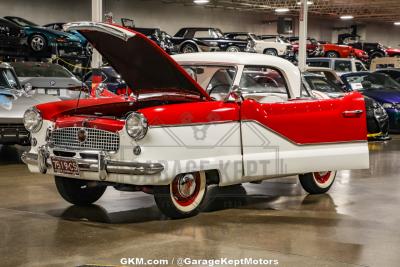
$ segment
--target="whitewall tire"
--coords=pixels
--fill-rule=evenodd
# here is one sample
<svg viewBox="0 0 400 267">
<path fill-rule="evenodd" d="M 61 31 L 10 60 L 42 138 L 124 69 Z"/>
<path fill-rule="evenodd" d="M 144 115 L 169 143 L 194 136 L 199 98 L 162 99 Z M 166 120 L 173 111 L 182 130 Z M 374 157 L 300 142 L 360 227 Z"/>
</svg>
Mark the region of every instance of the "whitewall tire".
<svg viewBox="0 0 400 267">
<path fill-rule="evenodd" d="M 200 211 L 200 207 L 205 197 L 207 188 L 206 180 L 206 176 L 204 172 L 195 172 L 191 173 L 180 174 L 176 176 L 169 186 L 158 186 L 154 188 L 154 195 L 157 206 L 165 215 L 171 218 L 176 219 L 189 217 L 197 215 Z"/>
<path fill-rule="evenodd" d="M 300 182 L 304 190 L 311 194 L 320 194 L 325 193 L 329 190 L 333 183 L 335 179 L 336 175 L 336 171 L 325 171 L 323 172 L 316 172 L 299 175 Z"/>
</svg>

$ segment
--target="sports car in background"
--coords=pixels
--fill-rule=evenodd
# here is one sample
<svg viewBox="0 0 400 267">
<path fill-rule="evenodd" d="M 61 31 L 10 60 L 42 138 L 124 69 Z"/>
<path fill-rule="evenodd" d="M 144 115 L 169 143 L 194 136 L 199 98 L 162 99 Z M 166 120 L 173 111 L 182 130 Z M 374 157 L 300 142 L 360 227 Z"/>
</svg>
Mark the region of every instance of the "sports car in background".
<svg viewBox="0 0 400 267">
<path fill-rule="evenodd" d="M 88 49 L 89 50 L 92 48 L 88 47 L 88 42 L 84 36 L 78 32 L 76 31 L 65 31 L 64 28 L 65 22 L 55 22 L 57 23 L 52 23 L 43 25 L 45 28 L 57 31 L 66 32 L 75 36 L 79 39 L 82 46 L 83 47 Z"/>
<path fill-rule="evenodd" d="M 57 96 L 62 100 L 73 99 L 80 97 L 86 97 L 88 92 L 87 86 L 78 79 L 69 71 L 64 67 L 57 64 L 34 62 L 12 62 L 11 64 L 14 68 L 17 75 L 22 85 L 28 84 L 35 90 L 39 93 Z"/>
<path fill-rule="evenodd" d="M 0 18 L 0 55 L 5 56 L 13 56 L 24 55 L 28 52 L 27 45 L 27 38 L 23 29 L 18 25 L 10 21 Z"/>
<path fill-rule="evenodd" d="M 80 53 L 84 52 L 83 47 L 79 38 L 71 34 L 64 32 L 49 29 L 38 25 L 32 22 L 22 18 L 13 16 L 7 16 L 3 18 L 10 21 L 19 26 L 24 33 L 27 38 L 27 42 L 30 49 L 33 53 L 51 52 L 53 47 L 57 47 L 60 54 L 69 53 Z"/>
<path fill-rule="evenodd" d="M 289 43 L 284 43 L 276 42 L 276 37 L 272 40 L 262 39 L 256 35 L 252 33 L 242 32 L 230 32 L 224 34 L 224 36 L 231 39 L 247 41 L 251 42 L 254 50 L 253 52 L 265 54 L 275 56 L 280 56 L 285 58 L 289 58 L 293 56 L 293 46 Z M 247 51 L 250 52 L 252 51 Z"/>
<path fill-rule="evenodd" d="M 327 68 L 307 67 L 306 71 L 303 75 L 304 80 L 307 87 L 312 90 L 313 94 L 320 98 L 324 98 L 328 97 L 333 98 L 343 97 L 348 91 L 338 75 L 331 69 Z M 388 132 L 389 128 L 389 118 L 386 112 L 380 104 L 368 96 L 364 96 L 366 109 L 367 115 L 366 113 L 368 136 L 367 134 L 369 140 L 377 140 L 382 141 L 391 139 Z"/>
<path fill-rule="evenodd" d="M 222 51 L 233 52 L 254 51 L 254 43 L 250 42 L 247 40 L 238 40 L 230 38 L 225 37 L 221 30 L 217 28 L 193 27 L 188 28 L 182 28 L 173 36 L 172 41 L 177 48 L 177 50 L 181 53 L 207 52 Z"/>
<path fill-rule="evenodd" d="M 21 156 L 30 171 L 54 176 L 58 191 L 65 200 L 77 205 L 88 205 L 98 200 L 109 185 L 121 190 L 144 191 L 153 194 L 157 205 L 164 214 L 172 218 L 181 218 L 193 216 L 199 213 L 209 185 L 225 186 L 291 175 L 298 175 L 302 187 L 311 194 L 319 194 L 327 192 L 335 180 L 336 170 L 369 168 L 369 160 L 364 99 L 358 92 L 350 93 L 341 98 L 329 99 L 301 98 L 301 77 L 299 69 L 288 61 L 278 57 L 249 53 L 193 53 L 170 56 L 140 33 L 105 23 L 83 22 L 69 25 L 70 29 L 80 31 L 115 69 L 136 93 L 134 97 L 117 96 L 113 97 L 64 101 L 36 106 L 25 113 L 25 125 L 37 143 Z M 224 100 L 218 101 L 212 99 L 205 89 L 215 90 L 230 87 Z M 231 85 L 223 84 L 232 73 L 236 78 Z"/>
<path fill-rule="evenodd" d="M 364 95 L 369 97 L 381 104 L 388 114 L 389 118 L 389 132 L 400 132 L 400 84 L 389 76 L 383 73 L 357 72 L 359 73 L 350 73 L 341 75 L 341 78 L 349 91 L 358 91 Z"/>
<path fill-rule="evenodd" d="M 43 103 L 58 101 L 57 97 L 40 94 L 38 94 L 30 90 L 31 88 L 27 86 L 22 88 L 13 69 L 8 63 L 0 63 L 0 145 L 12 145 L 16 144 L 25 145 L 30 145 L 29 132 L 25 129 L 23 121 L 24 113 L 30 107 Z"/>
</svg>

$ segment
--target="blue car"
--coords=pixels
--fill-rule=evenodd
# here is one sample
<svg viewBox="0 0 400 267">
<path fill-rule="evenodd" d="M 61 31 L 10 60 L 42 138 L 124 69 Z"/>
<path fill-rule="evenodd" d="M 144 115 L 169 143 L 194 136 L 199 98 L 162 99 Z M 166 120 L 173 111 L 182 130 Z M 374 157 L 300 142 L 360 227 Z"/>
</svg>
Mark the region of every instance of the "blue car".
<svg viewBox="0 0 400 267">
<path fill-rule="evenodd" d="M 52 23 L 44 25 L 42 26 L 48 29 L 59 31 L 64 31 L 64 29 L 63 28 L 66 23 L 62 22 L 55 22 L 57 23 Z M 86 38 L 81 34 L 77 31 L 73 30 L 69 31 L 66 31 L 66 32 L 75 36 L 78 38 L 83 48 L 88 46 L 88 42 Z"/>
<path fill-rule="evenodd" d="M 389 132 L 400 132 L 400 84 L 386 74 L 382 73 L 357 72 L 355 73 L 347 73 L 340 76 L 348 91 L 358 91 L 364 95 L 369 97 L 381 104 L 388 114 L 389 118 Z"/>
<path fill-rule="evenodd" d="M 66 53 L 82 53 L 83 51 L 81 43 L 79 38 L 72 34 L 60 31 L 52 30 L 38 25 L 25 19 L 19 17 L 11 16 L 7 16 L 3 18 L 19 26 L 24 33 L 27 38 L 27 43 L 29 47 L 32 52 L 37 53 L 50 52 L 52 47 L 58 47 L 59 54 Z"/>
</svg>

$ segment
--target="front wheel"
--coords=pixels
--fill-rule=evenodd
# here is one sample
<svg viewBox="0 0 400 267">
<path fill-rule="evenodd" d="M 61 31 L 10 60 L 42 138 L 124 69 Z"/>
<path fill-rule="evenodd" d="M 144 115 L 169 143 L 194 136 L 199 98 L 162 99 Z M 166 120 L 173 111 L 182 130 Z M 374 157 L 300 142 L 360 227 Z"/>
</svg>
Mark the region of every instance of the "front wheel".
<svg viewBox="0 0 400 267">
<path fill-rule="evenodd" d="M 154 195 L 156 203 L 161 212 L 167 216 L 174 219 L 185 218 L 197 215 L 200 211 L 201 204 L 205 197 L 207 188 L 206 183 L 206 176 L 204 172 L 196 172 L 177 175 L 170 185 L 154 187 Z"/>
<path fill-rule="evenodd" d="M 273 56 L 277 56 L 278 54 L 277 50 L 275 49 L 265 49 L 264 52 L 264 54 Z"/>
<path fill-rule="evenodd" d="M 326 171 L 324 172 L 316 172 L 299 175 L 300 182 L 304 190 L 311 194 L 321 194 L 325 193 L 329 190 L 333 183 L 335 179 L 336 175 L 336 171 Z"/>
<path fill-rule="evenodd" d="M 240 52 L 241 51 L 239 47 L 235 46 L 230 46 L 225 50 L 228 52 Z"/>
<path fill-rule="evenodd" d="M 107 187 L 105 186 L 99 186 L 89 187 L 87 181 L 78 179 L 55 176 L 55 181 L 57 189 L 59 193 L 64 199 L 72 204 L 79 205 L 89 205 L 97 201 L 104 193 Z"/>
<path fill-rule="evenodd" d="M 42 52 L 46 49 L 47 45 L 47 42 L 44 36 L 36 34 L 31 37 L 30 38 L 29 45 L 31 49 L 35 52 Z"/>
</svg>

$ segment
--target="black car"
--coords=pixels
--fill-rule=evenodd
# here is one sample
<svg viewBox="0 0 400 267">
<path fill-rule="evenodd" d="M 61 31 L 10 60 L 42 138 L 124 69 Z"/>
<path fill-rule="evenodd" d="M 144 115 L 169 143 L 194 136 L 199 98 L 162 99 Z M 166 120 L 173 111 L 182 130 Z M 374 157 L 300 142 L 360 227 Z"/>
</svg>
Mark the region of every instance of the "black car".
<svg viewBox="0 0 400 267">
<path fill-rule="evenodd" d="M 400 68 L 389 68 L 385 69 L 380 69 L 375 72 L 383 73 L 387 74 L 389 76 L 397 82 L 400 83 Z"/>
<path fill-rule="evenodd" d="M 191 28 L 183 28 L 178 31 L 172 39 L 173 44 L 177 47 L 177 50 L 181 53 L 205 52 L 218 51 L 237 52 L 250 50 L 251 44 L 248 40 L 236 40 L 225 37 L 221 30 L 217 28 L 215 28 L 189 27 Z"/>
<path fill-rule="evenodd" d="M 20 55 L 26 52 L 27 44 L 27 36 L 26 36 L 23 28 L 16 24 L 10 21 L 0 18 L 0 55 L 7 56 L 11 56 Z"/>
<path fill-rule="evenodd" d="M 176 54 L 175 47 L 171 41 L 172 37 L 164 31 L 163 31 L 158 28 L 152 28 L 136 27 L 134 24 L 133 20 L 125 18 L 121 19 L 122 26 L 135 31 L 141 33 L 145 35 L 151 40 L 153 41 L 165 51 L 169 54 Z"/>
<path fill-rule="evenodd" d="M 386 49 L 383 45 L 379 43 L 361 42 L 356 42 L 352 43 L 345 44 L 354 48 L 364 50 L 369 55 L 370 59 L 372 59 L 378 57 L 385 57 L 387 54 Z"/>
<path fill-rule="evenodd" d="M 382 141 L 390 139 L 389 132 L 389 118 L 387 113 L 383 107 L 376 101 L 368 96 L 364 96 L 365 103 L 366 109 L 368 140 L 377 140 Z M 321 75 L 313 73 L 306 72 L 303 74 L 304 82 L 309 86 L 309 90 L 321 92 L 327 95 L 332 98 L 342 97 L 347 91 L 344 85 L 334 77 L 328 78 L 327 76 L 328 72 Z"/>
</svg>

